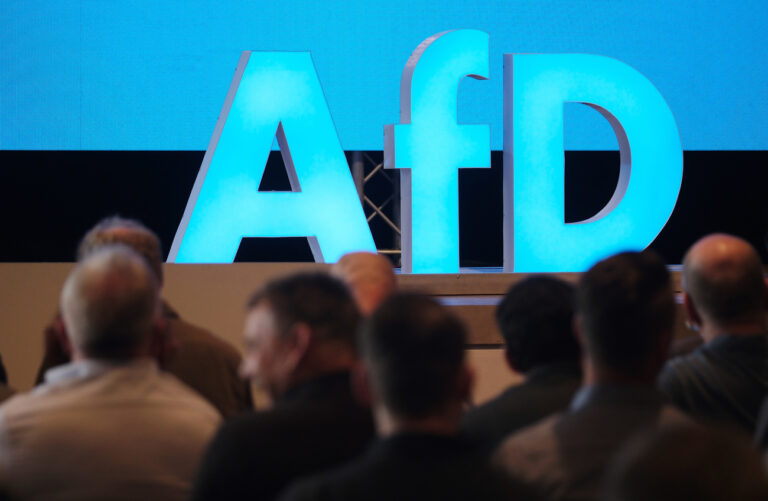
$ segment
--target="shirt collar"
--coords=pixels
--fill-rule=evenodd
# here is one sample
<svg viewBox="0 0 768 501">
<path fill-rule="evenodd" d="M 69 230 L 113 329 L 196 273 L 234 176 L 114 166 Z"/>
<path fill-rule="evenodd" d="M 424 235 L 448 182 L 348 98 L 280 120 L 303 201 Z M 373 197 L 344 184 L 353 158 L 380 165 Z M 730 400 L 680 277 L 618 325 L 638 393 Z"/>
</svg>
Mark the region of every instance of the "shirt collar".
<svg viewBox="0 0 768 501">
<path fill-rule="evenodd" d="M 576 377 L 581 377 L 581 366 L 579 360 L 575 361 L 566 361 L 556 362 L 534 368 L 525 373 L 525 377 L 526 381 L 536 380 L 542 378 L 547 378 L 555 374 L 570 375 Z"/>
<path fill-rule="evenodd" d="M 123 368 L 134 368 L 137 370 L 157 371 L 157 363 L 153 360 L 148 358 L 132 359 L 126 362 L 120 362 L 98 359 L 86 359 L 69 363 L 49 369 L 45 374 L 45 383 L 58 385 L 77 380 L 89 379 L 101 376 L 110 371 Z"/>
<path fill-rule="evenodd" d="M 621 405 L 644 408 L 651 406 L 657 406 L 663 404 L 663 398 L 659 392 L 653 386 L 645 385 L 594 384 L 594 385 L 585 386 L 578 390 L 571 401 L 570 408 L 571 411 L 578 411 L 593 405 Z"/>
</svg>

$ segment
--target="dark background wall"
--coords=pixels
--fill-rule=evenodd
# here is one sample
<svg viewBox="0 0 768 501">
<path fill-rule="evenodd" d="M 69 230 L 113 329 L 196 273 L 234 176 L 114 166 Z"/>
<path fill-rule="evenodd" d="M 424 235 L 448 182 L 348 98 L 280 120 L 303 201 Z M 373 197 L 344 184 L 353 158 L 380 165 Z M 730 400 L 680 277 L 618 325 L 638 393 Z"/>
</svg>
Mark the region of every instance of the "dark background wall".
<svg viewBox="0 0 768 501">
<path fill-rule="evenodd" d="M 78 240 L 86 230 L 102 217 L 117 214 L 142 220 L 159 234 L 166 253 L 175 233 L 204 154 L 200 151 L 0 151 L 0 208 L 3 224 L 0 262 L 53 262 L 72 261 Z M 717 231 L 732 233 L 745 238 L 759 249 L 764 262 L 768 261 L 764 238 L 768 230 L 768 151 L 685 151 L 684 156 L 684 178 L 676 208 L 665 228 L 651 245 L 671 264 L 680 263 L 686 249 L 700 236 Z M 468 169 L 460 171 L 460 234 L 461 266 L 498 268 L 502 263 L 502 154 L 494 150 L 491 169 Z M 569 222 L 585 219 L 598 212 L 611 196 L 618 176 L 618 152 L 571 151 L 566 153 L 565 220 Z M 305 239 L 244 239 L 236 261 L 293 261 L 312 260 Z M 271 155 L 260 190 L 289 189 L 279 152 Z M 370 223 L 378 247 L 388 248 L 395 245 L 392 232 L 377 218 Z M 371 198 L 384 199 L 391 188 L 387 183 L 370 184 Z M 382 152 L 366 152 L 373 161 L 381 161 Z M 392 204 L 387 209 L 394 218 Z"/>
</svg>

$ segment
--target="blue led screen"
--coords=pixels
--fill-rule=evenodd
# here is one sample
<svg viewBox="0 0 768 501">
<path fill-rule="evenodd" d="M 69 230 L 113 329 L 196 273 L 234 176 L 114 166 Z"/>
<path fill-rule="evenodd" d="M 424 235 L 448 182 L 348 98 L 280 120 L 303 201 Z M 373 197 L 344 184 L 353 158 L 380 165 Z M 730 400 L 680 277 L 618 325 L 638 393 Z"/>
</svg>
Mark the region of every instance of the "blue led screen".
<svg viewBox="0 0 768 501">
<path fill-rule="evenodd" d="M 47 1 L 4 0 L 0 22 L 0 150 L 203 150 L 207 147 L 242 50 L 310 51 L 344 150 L 382 150 L 384 125 L 398 123 L 400 79 L 406 60 L 419 43 L 433 34 L 452 29 L 473 28 L 490 34 L 490 80 L 463 80 L 457 112 L 461 123 L 490 123 L 493 150 L 502 148 L 502 62 L 504 53 L 588 53 L 614 57 L 637 69 L 657 87 L 674 114 L 685 150 L 765 150 L 768 142 L 765 114 L 768 109 L 768 66 L 766 62 L 768 1 L 676 1 L 672 2 L 583 0 L 523 1 L 404 1 L 320 2 L 313 0 L 271 2 L 221 1 Z M 592 110 L 580 105 L 567 105 L 565 125 L 566 150 L 618 149 L 609 125 Z"/>
</svg>

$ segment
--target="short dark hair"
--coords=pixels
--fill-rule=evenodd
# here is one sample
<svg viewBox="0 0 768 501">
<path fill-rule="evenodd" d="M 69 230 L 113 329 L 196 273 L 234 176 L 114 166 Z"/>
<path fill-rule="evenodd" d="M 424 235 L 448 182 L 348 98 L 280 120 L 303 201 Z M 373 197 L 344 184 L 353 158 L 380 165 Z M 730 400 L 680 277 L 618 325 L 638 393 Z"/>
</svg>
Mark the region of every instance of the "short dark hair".
<svg viewBox="0 0 768 501">
<path fill-rule="evenodd" d="M 577 303 L 586 342 L 586 349 L 595 362 L 603 366 L 626 372 L 641 368 L 657 348 L 663 334 L 673 330 L 675 309 L 669 274 L 663 261 L 655 252 L 648 250 L 642 252 L 626 252 L 615 255 L 599 262 L 582 275 L 577 290 Z"/>
<path fill-rule="evenodd" d="M 557 278 L 540 275 L 527 277 L 510 288 L 496 309 L 496 318 L 497 324 L 505 341 L 507 354 L 517 370 L 524 373 L 537 366 L 563 361 L 578 360 L 580 349 L 573 332 L 574 288 L 571 284 Z"/>
<path fill-rule="evenodd" d="M 96 250 L 107 245 L 120 244 L 127 246 L 144 258 L 160 284 L 163 284 L 162 251 L 160 241 L 155 233 L 139 221 L 118 216 L 111 216 L 101 220 L 86 233 L 79 244 L 77 254 L 78 262 Z"/>
<path fill-rule="evenodd" d="M 286 334 L 291 325 L 299 322 L 307 324 L 319 340 L 332 340 L 342 342 L 354 350 L 356 346 L 355 337 L 360 318 L 360 314 L 348 289 L 342 282 L 326 273 L 318 272 L 304 272 L 273 280 L 254 293 L 246 304 L 249 309 L 266 302 L 274 314 L 278 329 L 278 335 Z"/>
<path fill-rule="evenodd" d="M 453 396 L 464 359 L 466 332 L 460 320 L 434 300 L 426 296 L 412 293 L 398 293 L 388 298 L 363 323 L 359 337 L 359 345 L 362 357 L 370 373 L 371 382 L 385 406 L 392 412 L 403 417 L 418 418 L 440 410 Z"/>
<path fill-rule="evenodd" d="M 752 445 L 747 437 L 728 429 L 689 425 L 663 428 L 637 436 L 626 445 L 607 470 L 604 501 L 675 501 L 685 499 L 701 501 L 719 501 L 725 499 L 736 499 L 744 501 L 765 500 L 768 496 L 768 483 L 759 453 Z"/>
</svg>

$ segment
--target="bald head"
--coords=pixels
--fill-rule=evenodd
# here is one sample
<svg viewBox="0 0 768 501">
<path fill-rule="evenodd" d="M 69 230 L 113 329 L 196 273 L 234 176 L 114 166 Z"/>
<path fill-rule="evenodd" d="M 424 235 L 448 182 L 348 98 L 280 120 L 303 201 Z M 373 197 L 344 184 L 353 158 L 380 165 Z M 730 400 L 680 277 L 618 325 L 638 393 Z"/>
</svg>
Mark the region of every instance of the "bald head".
<svg viewBox="0 0 768 501">
<path fill-rule="evenodd" d="M 143 258 L 127 247 L 119 245 L 101 247 L 81 260 L 65 281 L 61 296 L 61 310 L 73 350 L 85 357 L 108 359 L 131 359 L 149 344 L 158 311 L 159 290 L 156 278 Z"/>
<path fill-rule="evenodd" d="M 761 261 L 755 249 L 747 242 L 742 239 L 727 234 L 714 234 L 702 238 L 691 247 L 684 259 L 683 276 L 683 287 L 693 305 L 704 320 L 709 320 L 724 326 L 734 323 L 741 323 L 754 319 L 764 319 L 766 299 L 766 289 Z"/>
<path fill-rule="evenodd" d="M 359 308 L 364 315 L 370 314 L 379 304 L 396 290 L 396 280 L 390 261 L 378 254 L 366 252 L 355 252 L 344 255 L 331 269 L 331 274 L 343 281 L 349 288 Z"/>
</svg>

